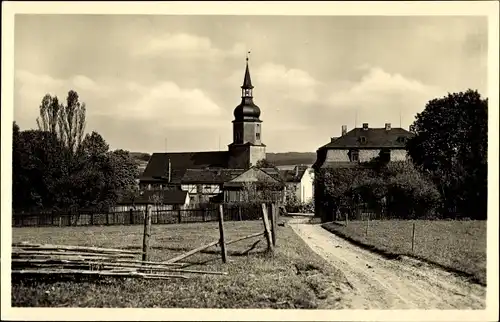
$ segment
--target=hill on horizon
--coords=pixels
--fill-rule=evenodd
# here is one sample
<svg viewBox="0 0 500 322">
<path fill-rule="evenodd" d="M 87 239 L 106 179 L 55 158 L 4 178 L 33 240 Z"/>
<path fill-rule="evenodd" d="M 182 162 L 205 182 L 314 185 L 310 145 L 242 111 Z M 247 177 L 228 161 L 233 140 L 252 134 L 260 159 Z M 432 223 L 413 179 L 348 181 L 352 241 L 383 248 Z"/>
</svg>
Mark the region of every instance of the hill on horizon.
<svg viewBox="0 0 500 322">
<path fill-rule="evenodd" d="M 315 162 L 316 158 L 316 153 L 312 152 L 284 152 L 282 153 L 266 153 L 266 157 L 269 162 L 271 162 L 277 166 L 288 165 L 304 164 L 311 165 Z M 142 152 L 129 152 L 132 157 L 139 160 L 145 161 L 149 161 L 150 154 Z"/>
</svg>

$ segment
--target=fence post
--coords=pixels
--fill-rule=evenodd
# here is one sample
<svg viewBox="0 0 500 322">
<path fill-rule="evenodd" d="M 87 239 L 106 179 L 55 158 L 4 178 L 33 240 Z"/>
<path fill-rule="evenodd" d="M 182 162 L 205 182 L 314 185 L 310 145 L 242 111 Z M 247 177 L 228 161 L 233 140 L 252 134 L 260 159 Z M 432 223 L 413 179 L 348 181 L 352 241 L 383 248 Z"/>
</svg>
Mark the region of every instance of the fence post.
<svg viewBox="0 0 500 322">
<path fill-rule="evenodd" d="M 415 237 L 415 222 L 413 222 L 412 227 L 412 251 L 411 249 L 413 255 L 414 251 Z"/>
<path fill-rule="evenodd" d="M 266 240 L 267 240 L 268 250 L 272 252 L 273 251 L 273 247 L 271 234 L 269 225 L 268 214 L 267 208 L 265 203 L 263 203 L 262 206 L 263 215 L 262 216 L 264 224 Z"/>
<path fill-rule="evenodd" d="M 219 242 L 221 249 L 222 260 L 224 264 L 225 263 L 227 262 L 227 254 L 225 240 L 224 232 L 224 228 L 223 221 L 224 223 L 223 212 L 223 206 L 221 203 L 219 206 L 218 218 L 219 224 L 220 239 Z"/>
<path fill-rule="evenodd" d="M 129 219 L 130 225 L 132 225 L 134 220 L 133 217 L 133 210 L 134 209 L 130 208 L 129 213 Z"/>
<path fill-rule="evenodd" d="M 238 207 L 238 211 L 239 221 L 242 221 L 242 215 L 241 204 L 239 204 Z"/>
<path fill-rule="evenodd" d="M 369 227 L 370 217 L 370 213 L 368 213 L 366 228 L 366 236 L 368 236 Z"/>
<path fill-rule="evenodd" d="M 272 241 L 274 246 L 276 246 L 276 229 L 277 231 L 276 217 L 277 213 L 276 208 L 277 208 L 275 203 L 271 204 L 271 227 Z"/>
<path fill-rule="evenodd" d="M 348 218 L 349 215 L 347 211 L 346 212 L 346 217 L 345 218 L 346 226 L 348 226 L 349 219 Z"/>
<path fill-rule="evenodd" d="M 143 246 L 143 248 L 142 261 L 148 261 L 149 259 L 149 241 L 151 233 L 151 206 L 147 204 L 147 208 L 145 213 L 144 224 Z"/>
<path fill-rule="evenodd" d="M 181 211 L 180 209 L 177 210 L 178 218 L 178 223 L 180 224 L 182 220 Z"/>
</svg>

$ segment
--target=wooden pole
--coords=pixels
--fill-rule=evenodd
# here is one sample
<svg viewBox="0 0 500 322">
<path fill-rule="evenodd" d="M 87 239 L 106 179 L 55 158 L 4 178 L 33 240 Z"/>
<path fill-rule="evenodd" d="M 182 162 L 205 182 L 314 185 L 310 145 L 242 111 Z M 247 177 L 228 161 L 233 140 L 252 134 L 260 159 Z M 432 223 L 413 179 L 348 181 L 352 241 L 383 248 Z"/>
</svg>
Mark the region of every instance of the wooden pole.
<svg viewBox="0 0 500 322">
<path fill-rule="evenodd" d="M 413 222 L 412 227 L 412 253 L 414 253 L 415 237 L 415 222 Z"/>
<path fill-rule="evenodd" d="M 346 226 L 348 226 L 348 213 L 346 210 L 346 217 L 345 218 Z"/>
<path fill-rule="evenodd" d="M 268 213 L 267 208 L 265 203 L 263 203 L 262 206 L 263 216 L 262 216 L 264 224 L 266 238 L 268 247 L 268 251 L 273 251 L 272 236 L 271 238 L 270 226 L 268 218 Z"/>
<path fill-rule="evenodd" d="M 233 243 L 239 242 L 239 241 L 247 239 L 256 237 L 261 236 L 265 234 L 265 232 L 257 232 L 259 233 L 254 233 L 237 239 L 229 241 L 226 242 L 226 246 Z"/>
<path fill-rule="evenodd" d="M 369 226 L 370 218 L 370 214 L 368 213 L 367 221 L 366 226 L 366 236 L 368 236 Z"/>
<path fill-rule="evenodd" d="M 238 205 L 238 209 L 239 221 L 242 221 L 242 214 L 241 205 Z"/>
<path fill-rule="evenodd" d="M 12 248 L 32 249 L 43 250 L 59 250 L 82 251 L 92 252 L 107 253 L 114 253 L 135 254 L 141 254 L 141 252 L 134 251 L 130 250 L 111 248 L 91 247 L 83 246 L 65 245 L 43 244 L 36 244 L 24 242 L 19 243 L 12 243 Z"/>
<path fill-rule="evenodd" d="M 225 241 L 224 232 L 224 228 L 223 221 L 224 223 L 223 212 L 223 204 L 219 205 L 219 217 L 218 215 L 219 222 L 220 242 L 221 252 L 222 258 L 222 260 L 225 264 L 227 261 L 227 254 Z"/>
<path fill-rule="evenodd" d="M 276 206 L 275 204 L 271 204 L 271 234 L 273 246 L 276 246 L 276 232 L 277 228 L 276 217 Z"/>
<path fill-rule="evenodd" d="M 182 219 L 181 214 L 181 210 L 179 209 L 177 210 L 178 216 L 178 223 L 181 223 Z"/>
<path fill-rule="evenodd" d="M 186 258 L 205 249 L 215 245 L 219 243 L 219 241 L 215 241 L 208 244 L 201 246 L 186 253 L 180 255 L 164 262 L 165 263 L 174 263 Z"/>
<path fill-rule="evenodd" d="M 144 261 L 148 261 L 149 259 L 149 241 L 151 233 L 151 207 L 149 204 L 145 213 L 144 224 L 143 246 L 143 250 L 142 259 Z"/>
</svg>

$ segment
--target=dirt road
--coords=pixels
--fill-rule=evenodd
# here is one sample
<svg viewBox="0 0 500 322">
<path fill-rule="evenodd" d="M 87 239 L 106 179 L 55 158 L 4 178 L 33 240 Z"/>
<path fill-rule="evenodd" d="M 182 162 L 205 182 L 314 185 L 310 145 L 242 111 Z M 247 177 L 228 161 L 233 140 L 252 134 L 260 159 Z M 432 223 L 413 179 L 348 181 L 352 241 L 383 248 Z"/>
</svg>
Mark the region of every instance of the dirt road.
<svg viewBox="0 0 500 322">
<path fill-rule="evenodd" d="M 422 262 L 408 258 L 397 260 L 390 260 L 368 251 L 360 248 L 325 230 L 319 225 L 303 224 L 300 220 L 292 220 L 288 224 L 313 250 L 338 269 L 342 270 L 349 281 L 346 286 L 347 300 L 350 309 L 484 309 L 486 289 L 480 285 L 469 283 L 463 278 Z"/>
</svg>

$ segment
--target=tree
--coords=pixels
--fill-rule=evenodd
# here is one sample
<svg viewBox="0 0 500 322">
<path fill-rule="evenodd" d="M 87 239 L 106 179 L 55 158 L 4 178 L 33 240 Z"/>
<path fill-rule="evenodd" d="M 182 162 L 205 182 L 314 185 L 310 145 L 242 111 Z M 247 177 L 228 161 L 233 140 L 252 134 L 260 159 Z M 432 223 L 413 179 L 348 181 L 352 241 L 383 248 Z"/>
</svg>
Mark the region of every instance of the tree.
<svg viewBox="0 0 500 322">
<path fill-rule="evenodd" d="M 100 208 L 108 206 L 115 202 L 120 195 L 129 192 L 135 195 L 136 185 L 135 180 L 138 174 L 138 167 L 127 151 L 119 150 L 109 152 L 109 146 L 99 133 L 93 132 L 84 136 L 86 105 L 79 102 L 78 93 L 69 90 L 66 105 L 60 104 L 57 98 L 47 94 L 42 100 L 40 107 L 40 115 L 37 119 L 38 130 L 21 131 L 14 121 L 13 126 L 13 205 L 14 209 L 59 208 L 65 209 L 78 208 Z"/>
<path fill-rule="evenodd" d="M 111 183 L 115 192 L 114 199 L 127 195 L 137 195 L 138 187 L 136 180 L 139 174 L 139 168 L 133 157 L 131 157 L 128 151 L 119 149 L 111 152 L 108 154 L 109 158 L 111 173 L 110 172 L 111 179 Z"/>
<path fill-rule="evenodd" d="M 271 162 L 266 159 L 262 159 L 258 161 L 257 160 L 255 167 L 260 168 L 272 168 L 277 169 L 277 168 L 274 163 Z"/>
<path fill-rule="evenodd" d="M 59 120 L 61 140 L 70 153 L 74 153 L 83 139 L 86 123 L 86 110 L 85 103 L 80 103 L 78 93 L 72 90 L 68 92 L 67 100 L 67 104 L 61 108 Z"/>
<path fill-rule="evenodd" d="M 60 112 L 63 106 L 59 102 L 56 96 L 52 97 L 50 94 L 46 94 L 42 100 L 39 110 L 40 116 L 36 119 L 39 130 L 49 132 L 56 134 L 59 132 L 59 124 Z"/>
<path fill-rule="evenodd" d="M 468 90 L 464 92 L 449 94 L 445 97 L 431 100 L 426 105 L 424 111 L 418 114 L 410 129 L 416 135 L 407 142 L 407 150 L 413 161 L 431 176 L 438 187 L 444 202 L 445 212 L 452 213 L 460 212 L 464 216 L 476 218 L 486 218 L 487 199 L 487 114 L 488 100 L 482 98 L 478 91 Z"/>
<path fill-rule="evenodd" d="M 83 139 L 86 125 L 86 110 L 85 103 L 80 103 L 78 93 L 70 89 L 67 96 L 66 105 L 60 104 L 57 96 L 53 96 L 46 94 L 42 100 L 39 110 L 39 117 L 36 119 L 39 131 L 44 131 L 56 134 L 61 144 L 66 147 L 68 153 L 71 155 L 75 152 Z"/>
<path fill-rule="evenodd" d="M 20 209 L 30 209 L 46 207 L 52 207 L 55 202 L 55 197 L 53 187 L 62 175 L 64 167 L 64 162 L 61 156 L 62 152 L 56 136 L 52 133 L 34 130 L 20 131 L 18 126 L 14 123 L 13 130 L 13 207 Z"/>
</svg>

